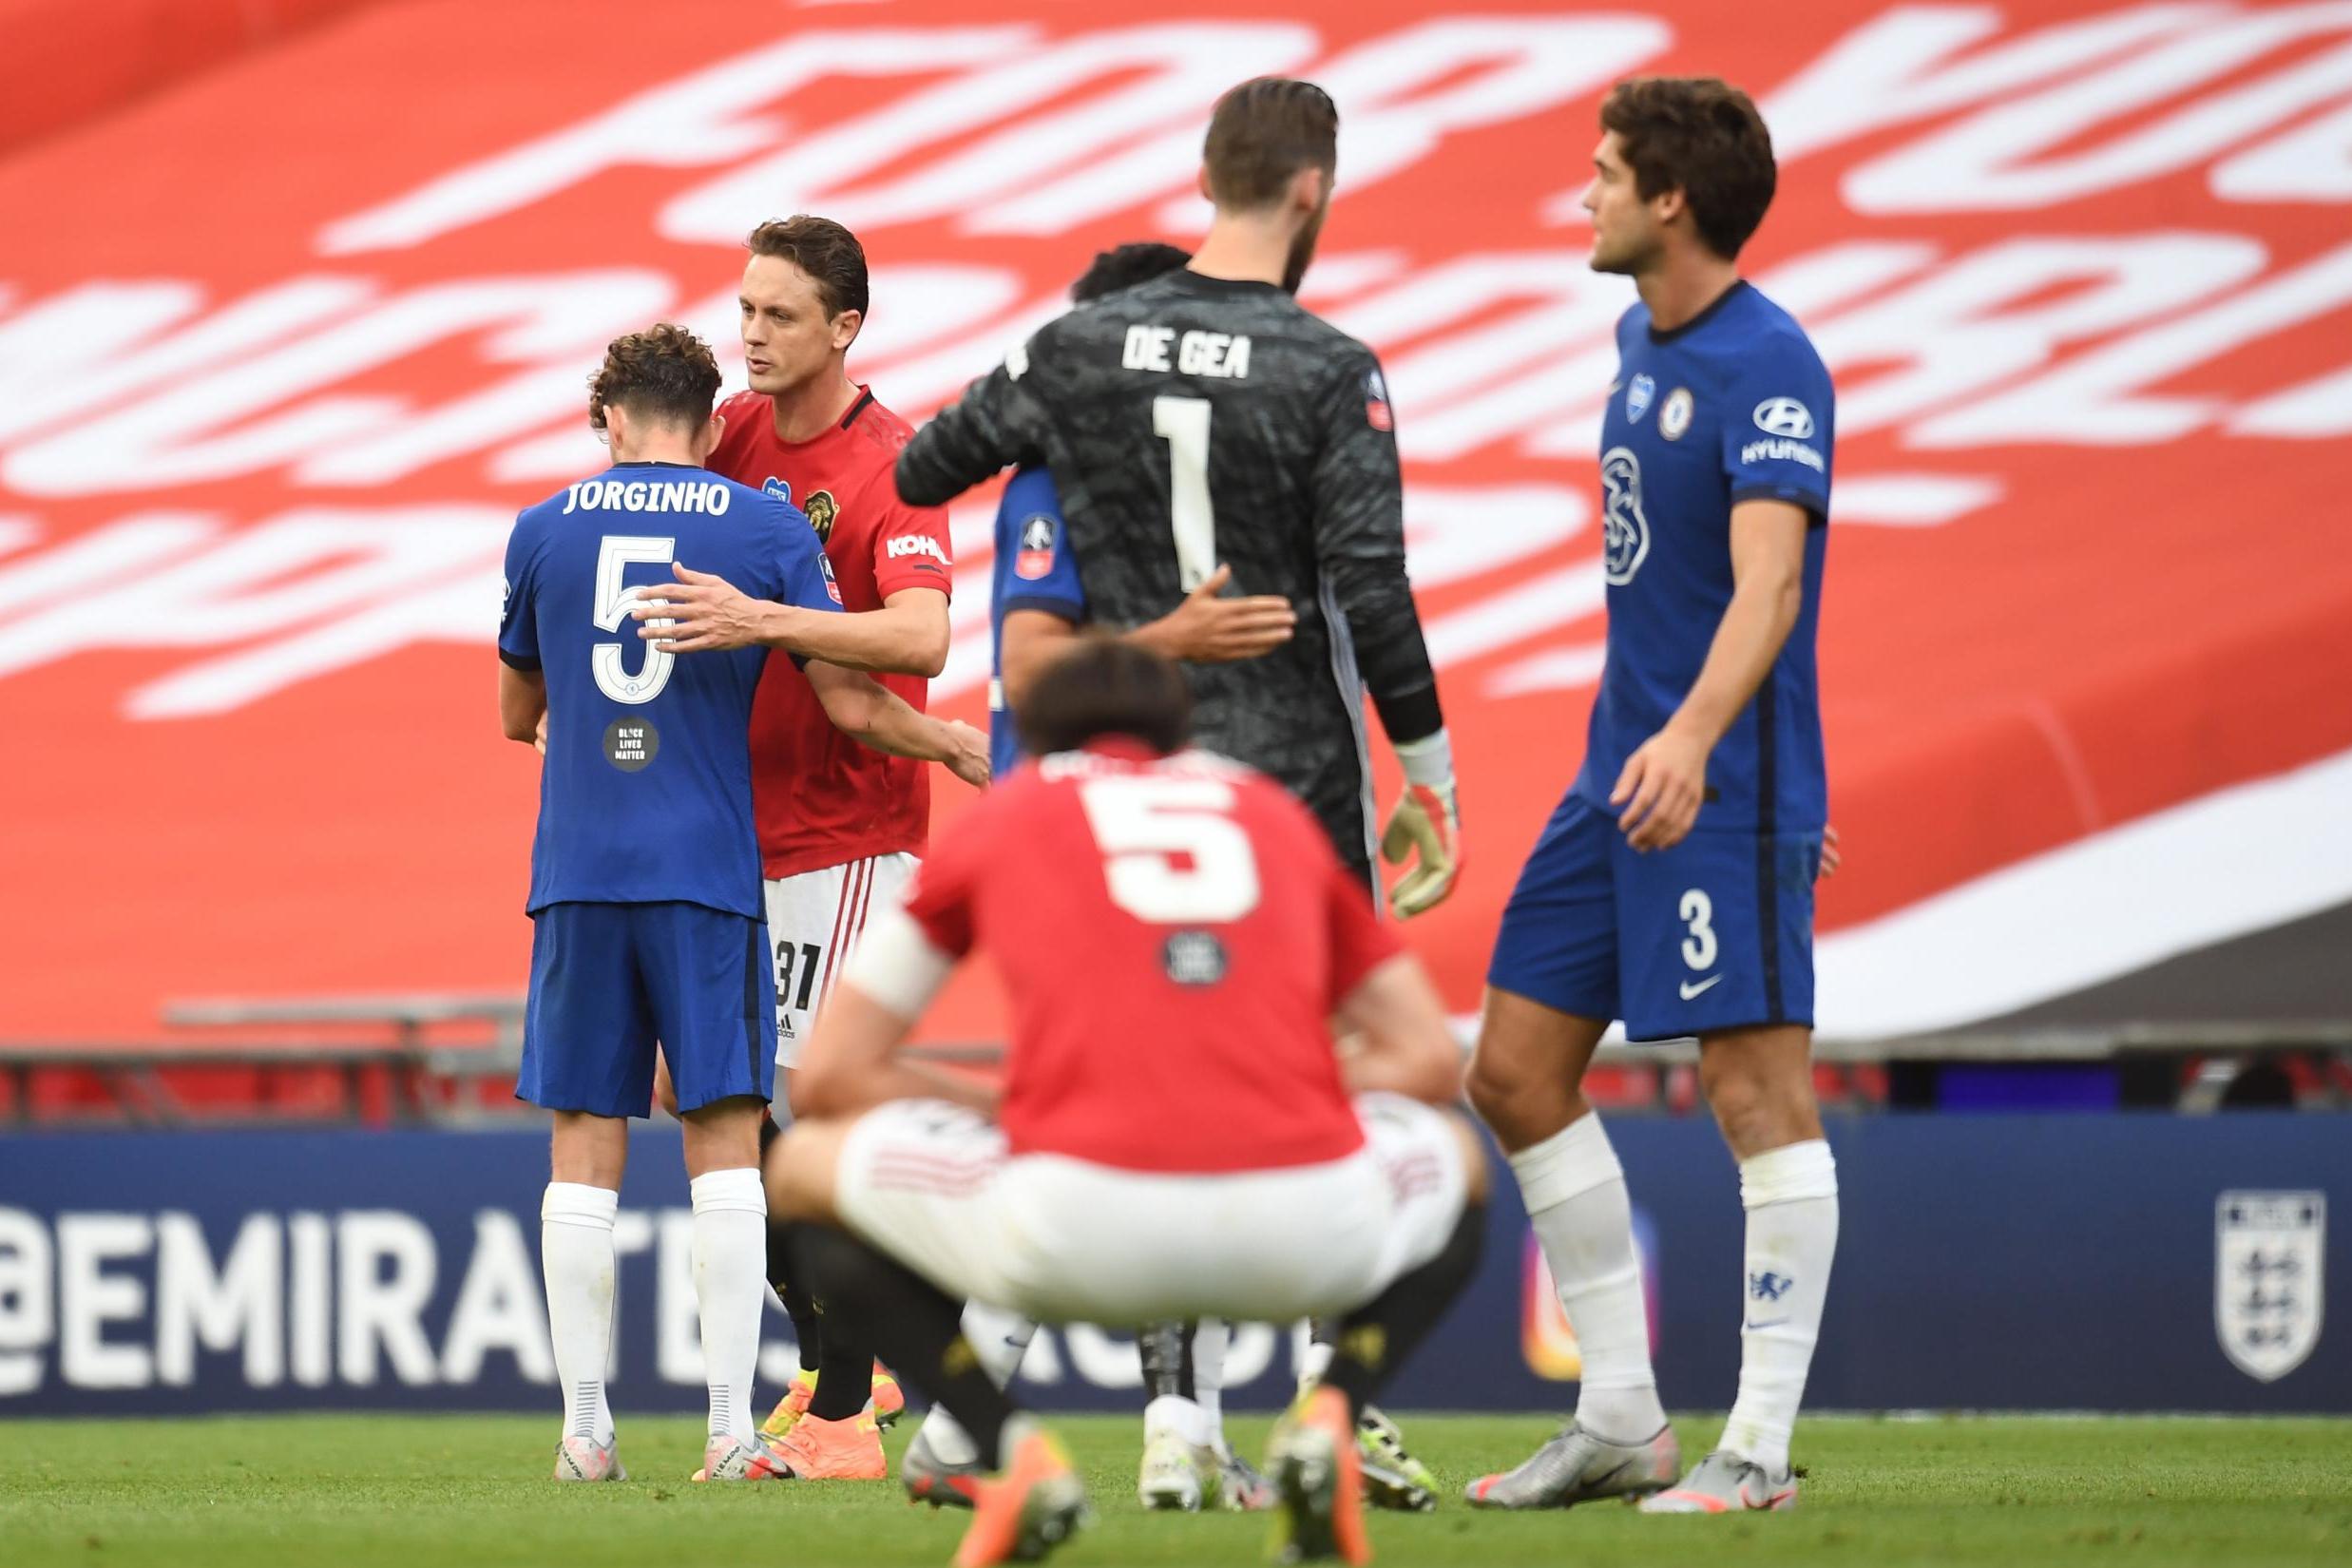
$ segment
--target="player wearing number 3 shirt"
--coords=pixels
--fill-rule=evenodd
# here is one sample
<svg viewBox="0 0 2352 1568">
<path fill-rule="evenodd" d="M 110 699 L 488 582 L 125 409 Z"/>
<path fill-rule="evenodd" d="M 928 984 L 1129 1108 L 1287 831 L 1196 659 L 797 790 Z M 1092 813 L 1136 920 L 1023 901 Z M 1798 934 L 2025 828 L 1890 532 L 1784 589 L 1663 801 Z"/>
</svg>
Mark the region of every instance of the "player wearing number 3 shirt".
<svg viewBox="0 0 2352 1568">
<path fill-rule="evenodd" d="M 1650 1511 L 1717 1514 L 1789 1507 L 1798 1490 L 1789 1442 L 1820 1325 L 1838 1229 L 1837 1179 L 1810 1081 L 1813 884 L 1821 864 L 1826 796 L 1814 649 L 1830 500 L 1835 396 L 1825 367 L 1795 319 L 1738 276 L 1735 258 L 1770 203 L 1777 175 L 1769 132 L 1749 97 L 1716 79 L 1650 78 L 1620 82 L 1606 99 L 1585 206 L 1594 220 L 1593 267 L 1632 277 L 1640 297 L 1617 325 L 1618 370 L 1603 417 L 1599 460 L 1608 612 L 1607 660 L 1579 772 L 1520 873 L 1496 942 L 1470 1095 L 1509 1157 L 1584 1359 L 1576 1419 L 1520 1467 L 1472 1482 L 1469 1501 L 1493 1508 L 1553 1508 L 1609 1495 L 1648 1496 Z M 1623 1175 L 1579 1080 L 1611 1020 L 1635 1041 L 1698 1036 L 1701 1087 L 1736 1160 L 1747 1221 L 1739 1391 L 1718 1446 L 1686 1475 L 1655 1386 Z"/>
</svg>

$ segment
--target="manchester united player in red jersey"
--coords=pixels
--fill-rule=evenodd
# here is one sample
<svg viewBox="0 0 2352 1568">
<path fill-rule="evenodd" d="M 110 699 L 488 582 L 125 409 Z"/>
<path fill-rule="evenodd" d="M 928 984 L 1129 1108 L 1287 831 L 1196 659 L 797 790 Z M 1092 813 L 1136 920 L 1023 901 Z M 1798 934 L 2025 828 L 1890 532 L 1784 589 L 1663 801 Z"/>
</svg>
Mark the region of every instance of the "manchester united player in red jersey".
<svg viewBox="0 0 2352 1568">
<path fill-rule="evenodd" d="M 714 471 L 797 505 L 822 538 L 846 609 L 860 613 L 857 644 L 845 652 L 836 635 L 825 658 L 864 670 L 918 711 L 948 650 L 951 557 L 946 512 L 899 500 L 892 469 L 911 428 L 849 375 L 845 360 L 870 308 L 867 259 L 855 235 L 830 220 L 805 215 L 761 224 L 748 236 L 739 316 L 750 389 L 719 404 L 725 429 L 707 464 Z M 803 680 L 763 679 L 751 719 L 755 813 L 763 863 L 767 924 L 775 967 L 778 1067 L 789 1068 L 872 911 L 896 903 L 927 843 L 930 794 L 925 768 L 837 738 Z M 771 1270 L 800 1338 L 804 1368 L 765 1426 L 804 1478 L 881 1479 L 884 1454 L 867 1410 L 870 1359 L 849 1322 L 832 1317 L 830 1335 L 781 1266 Z M 765 644 L 796 652 L 808 625 L 788 606 L 753 601 L 721 579 L 682 569 L 662 612 L 674 624 L 658 634 L 677 652 Z M 886 1417 L 900 1404 L 893 1385 L 879 1377 L 870 1385 Z"/>
<path fill-rule="evenodd" d="M 1047 1549 L 1083 1520 L 1084 1496 L 1061 1448 L 1018 1413 L 960 1335 L 961 1302 L 972 1298 L 1041 1319 L 1128 1326 L 1197 1314 L 1278 1322 L 1319 1313 L 1342 1318 L 1332 1367 L 1278 1431 L 1269 1457 L 1294 1559 L 1329 1556 L 1368 1561 L 1358 1490 L 1355 1412 L 1456 1296 L 1474 1264 L 1482 1220 L 1484 1160 L 1466 1124 L 1444 1109 L 1459 1093 L 1462 1066 L 1432 985 L 1382 925 L 1310 815 L 1276 784 L 1225 758 L 1185 750 L 1191 696 L 1176 666 L 1128 643 L 1092 641 L 1039 676 L 1017 710 L 1023 739 L 1043 760 L 989 794 L 917 873 L 904 907 L 878 911 L 794 1079 L 794 1122 L 767 1161 L 771 1204 L 799 1266 L 837 1309 L 856 1311 L 890 1363 L 947 1407 L 974 1438 L 988 1477 L 943 1477 L 975 1504 L 958 1564 L 990 1564 Z M 1014 1021 L 1001 1100 L 904 1061 L 899 1046 L 960 958 L 985 945 L 997 959 Z M 1327 1021 L 1336 1015 L 1360 1042 L 1342 1060 Z"/>
</svg>

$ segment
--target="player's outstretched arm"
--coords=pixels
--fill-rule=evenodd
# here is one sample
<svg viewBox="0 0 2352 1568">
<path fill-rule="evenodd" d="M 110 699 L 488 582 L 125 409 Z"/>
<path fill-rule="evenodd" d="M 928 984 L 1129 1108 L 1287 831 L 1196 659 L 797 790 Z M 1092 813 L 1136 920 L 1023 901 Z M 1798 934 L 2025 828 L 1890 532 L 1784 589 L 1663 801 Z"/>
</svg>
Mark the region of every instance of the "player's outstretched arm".
<svg viewBox="0 0 2352 1568">
<path fill-rule="evenodd" d="M 1357 1032 L 1358 1047 L 1343 1059 L 1343 1075 L 1349 1093 L 1390 1092 L 1440 1106 L 1453 1105 L 1463 1092 L 1463 1055 L 1448 1027 L 1441 1000 L 1416 958 L 1401 952 L 1371 970 L 1344 1000 L 1339 1011 L 1340 1023 Z"/>
<path fill-rule="evenodd" d="M 1689 833 L 1704 798 L 1706 764 L 1713 747 L 1753 698 L 1795 623 L 1802 606 L 1805 545 L 1810 520 L 1806 508 L 1789 502 L 1757 498 L 1736 504 L 1731 513 L 1731 548 L 1734 588 L 1697 680 L 1665 726 L 1632 754 L 1612 791 L 1611 805 L 1621 808 L 1619 826 L 1635 851 L 1670 848 Z"/>
<path fill-rule="evenodd" d="M 910 439 L 896 460 L 895 482 L 900 499 L 917 507 L 941 506 L 1013 464 L 1042 458 L 1044 411 L 1035 395 L 1021 384 L 1034 339 L 1016 348 L 999 367 L 971 383 L 958 400 L 941 411 Z"/>
<path fill-rule="evenodd" d="M 1298 618 L 1289 600 L 1279 595 L 1222 597 L 1222 590 L 1232 583 L 1231 567 L 1222 564 L 1171 612 L 1126 634 L 1127 640 L 1170 659 L 1198 663 L 1233 662 L 1260 657 L 1291 641 Z"/>
<path fill-rule="evenodd" d="M 974 788 L 989 783 L 988 746 L 986 734 L 960 721 L 936 719 L 918 711 L 863 673 L 814 660 L 804 670 L 833 725 L 863 744 L 889 755 L 940 763 Z"/>
<path fill-rule="evenodd" d="M 764 646 L 850 668 L 933 677 L 944 667 L 950 635 L 947 594 L 932 588 L 908 588 L 890 595 L 880 610 L 851 614 L 816 610 L 753 598 L 720 577 L 675 564 L 676 583 L 660 589 L 660 597 L 641 596 L 631 612 L 639 623 L 639 636 L 675 654 Z"/>
<path fill-rule="evenodd" d="M 1219 597 L 1232 579 L 1231 567 L 1220 564 L 1175 611 L 1122 634 L 1123 640 L 1173 660 L 1200 663 L 1228 662 L 1260 657 L 1289 641 L 1294 634 L 1297 617 L 1288 599 L 1277 595 Z M 1007 702 L 1017 705 L 1037 675 L 1074 646 L 1080 631 L 1079 621 L 1045 610 L 1023 607 L 1004 613 L 1000 646 L 1000 675 Z"/>
<path fill-rule="evenodd" d="M 764 619 L 766 645 L 843 667 L 862 671 L 936 678 L 945 667 L 951 636 L 947 594 L 932 588 L 906 588 L 889 595 L 880 610 L 847 614 L 827 614 L 775 604 Z"/>
</svg>

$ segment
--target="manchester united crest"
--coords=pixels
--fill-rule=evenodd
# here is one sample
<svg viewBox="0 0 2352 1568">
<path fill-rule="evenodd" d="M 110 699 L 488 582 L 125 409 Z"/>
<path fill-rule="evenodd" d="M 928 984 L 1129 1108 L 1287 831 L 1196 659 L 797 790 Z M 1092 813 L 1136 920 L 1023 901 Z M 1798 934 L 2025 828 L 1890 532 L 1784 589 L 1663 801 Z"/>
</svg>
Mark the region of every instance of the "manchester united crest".
<svg viewBox="0 0 2352 1568">
<path fill-rule="evenodd" d="M 837 516 L 837 506 L 830 491 L 821 489 L 811 493 L 804 505 L 804 510 L 820 540 L 828 541 Z"/>
<path fill-rule="evenodd" d="M 2325 1194 L 2316 1191 L 2239 1191 L 2223 1192 L 2216 1203 L 2215 1318 L 2220 1346 L 2235 1367 L 2260 1381 L 2272 1382 L 2294 1370 L 2309 1356 L 2319 1338 L 2323 1319 Z"/>
</svg>

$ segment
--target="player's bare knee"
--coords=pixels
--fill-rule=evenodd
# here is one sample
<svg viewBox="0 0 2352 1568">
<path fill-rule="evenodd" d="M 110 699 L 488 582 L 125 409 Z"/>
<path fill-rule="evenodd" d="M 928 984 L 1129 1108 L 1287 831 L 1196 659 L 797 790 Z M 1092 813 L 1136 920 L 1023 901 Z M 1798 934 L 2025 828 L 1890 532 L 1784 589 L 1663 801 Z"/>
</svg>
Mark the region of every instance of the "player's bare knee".
<svg viewBox="0 0 2352 1568">
<path fill-rule="evenodd" d="M 1472 1055 L 1465 1077 L 1465 1093 L 1481 1119 L 1494 1126 L 1498 1117 L 1507 1120 L 1527 1095 L 1559 1086 L 1558 1078 L 1540 1071 L 1541 1063 L 1536 1055 L 1482 1033 Z"/>
<path fill-rule="evenodd" d="M 750 1097 L 730 1097 L 681 1115 L 685 1162 L 690 1179 L 715 1171 L 751 1168 L 757 1165 L 761 1101 Z"/>
<path fill-rule="evenodd" d="M 1702 1074 L 1702 1088 L 1719 1128 L 1733 1156 L 1740 1158 L 1820 1135 L 1808 1084 L 1796 1086 L 1750 1070 Z"/>
<path fill-rule="evenodd" d="M 1577 1087 L 1559 1077 L 1530 1070 L 1530 1060 L 1492 1051 L 1483 1041 L 1470 1064 L 1466 1080 L 1466 1095 L 1479 1119 L 1495 1133 L 1506 1151 L 1523 1148 L 1552 1135 L 1584 1113 L 1586 1106 Z"/>
<path fill-rule="evenodd" d="M 628 1127 L 623 1119 L 579 1112 L 558 1112 L 555 1116 L 550 1147 L 551 1180 L 618 1191 L 625 1169 Z"/>
<path fill-rule="evenodd" d="M 1468 1100 L 1482 1120 L 1493 1126 L 1498 1117 L 1507 1118 L 1520 1080 L 1508 1067 L 1497 1061 L 1492 1054 L 1482 1049 L 1473 1056 L 1466 1076 L 1465 1088 Z"/>
<path fill-rule="evenodd" d="M 1809 1038 L 1801 1028 L 1780 1027 L 1706 1039 L 1703 1042 L 1699 1074 L 1700 1087 L 1731 1151 L 1738 1158 L 1821 1136 L 1809 1058 Z"/>
</svg>

